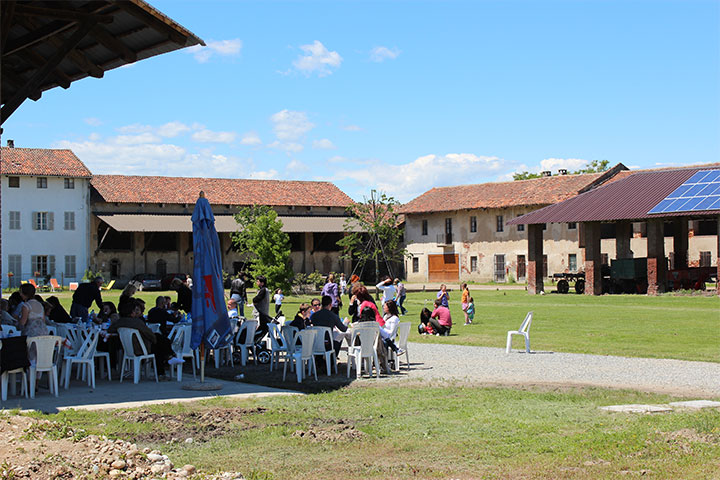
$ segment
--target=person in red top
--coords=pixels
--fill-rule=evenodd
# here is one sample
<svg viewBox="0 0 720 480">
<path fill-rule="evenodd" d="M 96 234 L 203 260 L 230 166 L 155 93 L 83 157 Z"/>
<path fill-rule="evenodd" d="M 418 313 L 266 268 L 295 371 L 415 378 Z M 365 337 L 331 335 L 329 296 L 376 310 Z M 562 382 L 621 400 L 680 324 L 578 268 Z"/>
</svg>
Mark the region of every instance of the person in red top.
<svg viewBox="0 0 720 480">
<path fill-rule="evenodd" d="M 447 307 L 442 305 L 442 300 L 439 298 L 435 300 L 435 308 L 431 314 L 430 323 L 439 335 L 448 335 L 452 326 L 452 320 L 450 311 Z"/>
<path fill-rule="evenodd" d="M 379 313 L 377 307 L 367 289 L 365 286 L 360 285 L 354 289 L 353 293 L 356 298 L 360 303 L 357 309 L 358 315 L 361 319 L 363 317 L 362 313 L 365 308 L 369 308 L 373 311 L 375 316 L 375 320 L 379 323 L 380 326 L 384 326 L 385 322 L 383 318 Z"/>
</svg>

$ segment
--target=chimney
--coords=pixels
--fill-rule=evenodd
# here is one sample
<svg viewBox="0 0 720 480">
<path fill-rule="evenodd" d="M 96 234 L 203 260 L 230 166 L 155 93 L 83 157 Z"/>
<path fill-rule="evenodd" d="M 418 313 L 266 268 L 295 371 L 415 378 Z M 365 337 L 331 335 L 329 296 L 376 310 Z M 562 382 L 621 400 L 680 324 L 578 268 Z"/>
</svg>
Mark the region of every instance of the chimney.
<svg viewBox="0 0 720 480">
<path fill-rule="evenodd" d="M 542 171 L 541 174 L 542 177 L 550 177 L 551 175 L 551 171 Z"/>
<path fill-rule="evenodd" d="M 559 175 L 567 175 L 567 169 L 559 169 L 558 172 Z"/>
<path fill-rule="evenodd" d="M 7 147 L 10 148 L 14 148 L 14 140 L 10 139 L 8 139 L 7 142 Z"/>
</svg>

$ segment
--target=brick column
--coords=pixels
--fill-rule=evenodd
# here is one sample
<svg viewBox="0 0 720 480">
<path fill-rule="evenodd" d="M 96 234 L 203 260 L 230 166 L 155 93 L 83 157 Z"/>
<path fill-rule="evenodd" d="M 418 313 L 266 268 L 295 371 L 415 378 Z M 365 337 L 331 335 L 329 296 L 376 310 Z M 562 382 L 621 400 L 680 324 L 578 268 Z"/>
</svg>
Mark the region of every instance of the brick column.
<svg viewBox="0 0 720 480">
<path fill-rule="evenodd" d="M 688 235 L 689 231 L 687 218 L 681 218 L 673 220 L 674 239 L 673 243 L 674 261 L 673 269 L 683 269 L 687 268 L 688 262 Z"/>
<path fill-rule="evenodd" d="M 616 259 L 622 259 L 633 258 L 634 253 L 631 249 L 631 240 L 633 233 L 633 227 L 631 222 L 627 221 L 620 221 L 615 223 L 616 229 Z"/>
<path fill-rule="evenodd" d="M 527 229 L 528 239 L 528 260 L 527 269 L 528 293 L 533 294 L 544 292 L 543 275 L 543 235 L 542 224 L 530 224 Z"/>
<path fill-rule="evenodd" d="M 584 222 L 585 250 L 585 295 L 600 295 L 602 292 L 602 280 L 601 267 L 602 263 L 601 250 L 601 231 L 599 222 Z"/>
<path fill-rule="evenodd" d="M 647 266 L 648 295 L 657 295 L 665 291 L 667 272 L 667 264 L 664 253 L 664 223 L 662 219 L 652 219 L 647 221 L 647 251 L 648 253 Z"/>
</svg>

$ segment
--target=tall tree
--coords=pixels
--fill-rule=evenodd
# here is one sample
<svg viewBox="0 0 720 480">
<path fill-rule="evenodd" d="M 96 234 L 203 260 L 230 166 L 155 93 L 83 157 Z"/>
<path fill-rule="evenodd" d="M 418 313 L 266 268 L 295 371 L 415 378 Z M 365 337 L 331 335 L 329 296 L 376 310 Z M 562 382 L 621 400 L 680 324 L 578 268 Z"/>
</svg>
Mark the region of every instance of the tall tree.
<svg viewBox="0 0 720 480">
<path fill-rule="evenodd" d="M 290 263 L 290 254 L 291 250 L 289 236 L 282 229 L 282 221 L 278 219 L 277 212 L 269 206 L 255 206 L 240 208 L 235 218 L 240 230 L 232 234 L 233 244 L 237 250 L 244 253 L 245 258 L 250 262 L 249 272 L 254 276 L 263 275 L 267 278 L 268 287 L 289 290 L 293 273 Z"/>
<path fill-rule="evenodd" d="M 399 214 L 396 210 L 399 204 L 395 199 L 372 189 L 369 197 L 364 197 L 363 202 L 355 203 L 347 208 L 351 216 L 346 222 L 344 227 L 346 234 L 337 244 L 344 248 L 343 258 L 357 259 L 362 268 L 369 262 L 374 262 L 376 281 L 379 282 L 379 262 L 384 262 L 390 276 L 394 276 L 392 269 L 392 262 L 402 261 L 406 253 L 403 243 L 403 232 L 399 227 Z"/>
</svg>

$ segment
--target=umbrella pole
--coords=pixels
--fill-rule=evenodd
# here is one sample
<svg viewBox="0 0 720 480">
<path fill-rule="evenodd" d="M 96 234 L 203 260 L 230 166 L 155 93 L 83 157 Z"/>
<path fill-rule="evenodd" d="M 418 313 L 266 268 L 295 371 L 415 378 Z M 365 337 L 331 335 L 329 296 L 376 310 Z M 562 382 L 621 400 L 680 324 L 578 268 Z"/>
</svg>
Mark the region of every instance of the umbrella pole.
<svg viewBox="0 0 720 480">
<path fill-rule="evenodd" d="M 200 348 L 201 365 L 200 368 L 201 383 L 204 383 L 205 358 L 205 347 L 204 343 L 201 343 Z"/>
</svg>

